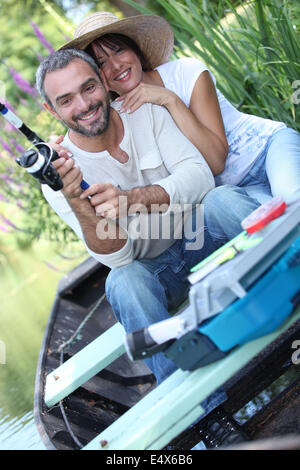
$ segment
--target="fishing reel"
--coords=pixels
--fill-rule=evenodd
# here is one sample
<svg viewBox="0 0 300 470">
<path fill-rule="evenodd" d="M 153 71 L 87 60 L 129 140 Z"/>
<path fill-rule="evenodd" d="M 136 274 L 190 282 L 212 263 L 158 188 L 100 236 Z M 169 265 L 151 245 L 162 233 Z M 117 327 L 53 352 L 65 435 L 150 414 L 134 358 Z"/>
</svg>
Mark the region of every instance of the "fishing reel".
<svg viewBox="0 0 300 470">
<path fill-rule="evenodd" d="M 38 179 L 41 184 L 47 184 L 52 190 L 57 191 L 61 190 L 63 187 L 63 183 L 57 171 L 51 163 L 53 161 L 59 158 L 58 154 L 47 144 L 43 142 L 35 143 L 36 150 L 32 148 L 23 153 L 20 157 L 16 159 L 17 163 L 23 168 L 30 174 L 37 179 Z"/>
<path fill-rule="evenodd" d="M 41 184 L 46 184 L 55 191 L 60 191 L 63 187 L 63 182 L 51 162 L 59 158 L 58 154 L 34 132 L 22 122 L 22 120 L 3 104 L 0 101 L 0 112 L 6 120 L 23 134 L 38 150 L 30 149 L 21 155 L 21 157 L 16 159 L 16 162 L 30 174 L 37 179 L 38 179 Z M 80 186 L 84 191 L 90 186 L 86 181 L 82 180 Z"/>
</svg>

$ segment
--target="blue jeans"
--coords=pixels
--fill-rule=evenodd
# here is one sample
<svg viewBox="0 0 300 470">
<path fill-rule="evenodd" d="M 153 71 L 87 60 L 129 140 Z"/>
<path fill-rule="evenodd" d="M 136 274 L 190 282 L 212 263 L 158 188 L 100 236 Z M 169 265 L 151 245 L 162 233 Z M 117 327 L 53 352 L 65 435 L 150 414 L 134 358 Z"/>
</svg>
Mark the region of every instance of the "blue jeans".
<svg viewBox="0 0 300 470">
<path fill-rule="evenodd" d="M 106 294 L 116 318 L 124 327 L 127 333 L 146 327 L 154 323 L 170 318 L 169 311 L 179 306 L 188 296 L 189 284 L 186 278 L 191 268 L 227 241 L 241 232 L 241 220 L 259 206 L 258 200 L 249 198 L 244 189 L 228 185 L 215 188 L 206 195 L 202 202 L 204 206 L 204 243 L 202 249 L 192 250 L 187 248 L 187 243 L 192 241 L 185 238 L 176 241 L 170 248 L 154 259 L 139 259 L 125 266 L 112 269 L 106 281 Z M 161 382 L 177 369 L 175 364 L 162 353 L 158 353 L 144 360 L 156 377 L 157 383 Z M 225 399 L 223 392 L 216 392 L 207 399 L 203 405 L 207 412 Z"/>
<path fill-rule="evenodd" d="M 285 128 L 274 133 L 268 140 L 264 149 L 251 168 L 247 176 L 237 185 L 244 188 L 250 196 L 258 200 L 262 203 L 274 196 L 280 196 L 286 199 L 294 193 L 300 190 L 300 134 L 296 131 L 290 128 Z"/>
</svg>

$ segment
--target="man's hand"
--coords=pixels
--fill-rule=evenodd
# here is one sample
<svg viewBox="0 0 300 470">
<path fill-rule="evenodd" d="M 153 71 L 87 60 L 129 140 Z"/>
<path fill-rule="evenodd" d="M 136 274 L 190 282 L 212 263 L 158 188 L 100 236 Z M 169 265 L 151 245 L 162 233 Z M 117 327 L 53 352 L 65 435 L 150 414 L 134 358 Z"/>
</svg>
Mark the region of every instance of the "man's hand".
<svg viewBox="0 0 300 470">
<path fill-rule="evenodd" d="M 123 214 L 120 205 L 121 201 L 120 196 L 124 195 L 125 197 L 126 192 L 121 191 L 119 188 L 110 183 L 103 183 L 98 183 L 92 185 L 80 195 L 80 199 L 85 199 L 90 197 L 90 203 L 95 209 L 97 215 L 101 216 L 106 218 L 115 219 L 121 216 L 127 216 L 127 209 Z"/>
<path fill-rule="evenodd" d="M 52 163 L 56 169 L 63 182 L 63 187 L 62 192 L 67 199 L 75 198 L 80 196 L 82 192 L 80 185 L 82 181 L 83 177 L 82 173 L 79 167 L 75 163 L 73 159 L 69 158 L 59 158 Z"/>
<path fill-rule="evenodd" d="M 48 143 L 49 146 L 54 150 L 55 150 L 60 157 L 68 158 L 73 156 L 71 151 L 67 148 L 59 144 L 64 140 L 64 136 L 59 136 L 54 142 Z"/>
<path fill-rule="evenodd" d="M 170 202 L 169 196 L 161 186 L 157 185 L 149 185 L 149 186 L 133 188 L 129 190 L 122 190 L 110 183 L 104 182 L 92 185 L 80 195 L 80 199 L 85 199 L 89 197 L 91 205 L 95 208 L 96 214 L 105 218 L 115 219 L 129 214 L 133 215 L 140 212 L 147 213 L 154 211 L 164 212 L 168 210 Z"/>
</svg>

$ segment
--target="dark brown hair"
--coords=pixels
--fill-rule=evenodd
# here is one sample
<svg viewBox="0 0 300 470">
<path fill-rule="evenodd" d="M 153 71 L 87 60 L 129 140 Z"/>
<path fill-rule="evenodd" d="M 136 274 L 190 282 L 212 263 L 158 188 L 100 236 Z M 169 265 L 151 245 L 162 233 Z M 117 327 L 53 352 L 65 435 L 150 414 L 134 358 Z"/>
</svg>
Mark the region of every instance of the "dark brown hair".
<svg viewBox="0 0 300 470">
<path fill-rule="evenodd" d="M 102 50 L 104 54 L 105 52 L 102 47 L 102 45 L 111 49 L 111 50 L 115 50 L 120 47 L 124 47 L 132 50 L 136 54 L 140 61 L 142 66 L 142 71 L 148 71 L 152 69 L 147 62 L 147 60 L 137 44 L 134 40 L 127 36 L 120 34 L 109 33 L 100 37 L 92 42 L 97 44 Z M 92 43 L 87 46 L 85 50 L 96 62 L 98 65 L 97 59 L 93 51 Z"/>
</svg>

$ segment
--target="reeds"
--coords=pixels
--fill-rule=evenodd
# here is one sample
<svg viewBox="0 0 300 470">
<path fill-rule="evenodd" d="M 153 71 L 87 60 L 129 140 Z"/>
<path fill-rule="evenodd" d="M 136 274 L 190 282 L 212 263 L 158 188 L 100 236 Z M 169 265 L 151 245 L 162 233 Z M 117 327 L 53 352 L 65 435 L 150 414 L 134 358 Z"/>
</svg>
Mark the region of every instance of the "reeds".
<svg viewBox="0 0 300 470">
<path fill-rule="evenodd" d="M 158 14 L 165 17 L 171 25 L 175 35 L 175 57 L 186 56 L 196 57 L 205 62 L 217 78 L 217 86 L 231 102 L 245 112 L 284 122 L 295 129 L 300 130 L 300 101 L 299 97 L 300 81 L 300 44 L 299 21 L 297 24 L 296 2 L 272 0 L 256 0 L 240 2 L 233 2 L 226 0 L 211 2 L 202 2 L 198 0 L 157 0 L 149 5 L 159 4 Z M 138 5 L 130 0 L 125 1 L 139 9 Z M 149 9 L 142 12 L 155 13 L 155 9 Z"/>
</svg>

